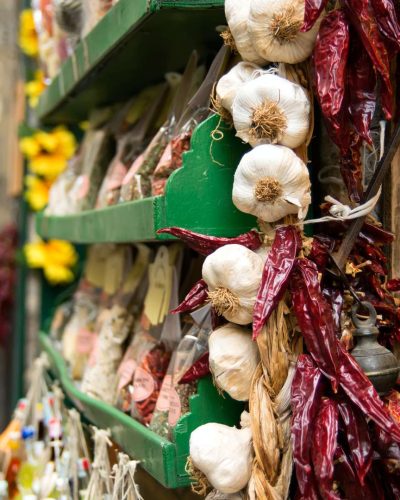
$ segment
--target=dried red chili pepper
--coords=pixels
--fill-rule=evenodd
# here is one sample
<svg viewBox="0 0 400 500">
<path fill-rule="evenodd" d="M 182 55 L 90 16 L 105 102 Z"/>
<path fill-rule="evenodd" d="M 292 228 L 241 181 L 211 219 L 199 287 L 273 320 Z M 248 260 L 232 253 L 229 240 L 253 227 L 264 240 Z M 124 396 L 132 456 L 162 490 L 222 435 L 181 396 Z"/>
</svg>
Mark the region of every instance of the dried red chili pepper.
<svg viewBox="0 0 400 500">
<path fill-rule="evenodd" d="M 346 79 L 346 71 L 349 49 L 350 38 L 348 21 L 342 10 L 333 10 L 322 20 L 313 53 L 314 78 L 317 97 L 321 107 L 322 112 L 330 127 L 336 132 L 340 129 L 340 124 L 338 118 L 342 105 L 345 93 Z"/>
<path fill-rule="evenodd" d="M 307 259 L 298 259 L 295 269 L 292 275 L 290 286 L 294 311 L 304 339 L 308 351 L 321 371 L 331 382 L 334 392 L 337 391 L 339 380 L 338 342 L 336 337 L 334 323 L 331 308 L 321 293 L 318 278 L 318 270 L 315 264 Z"/>
<path fill-rule="evenodd" d="M 393 292 L 399 292 L 400 290 L 400 279 L 391 279 L 386 283 L 386 287 L 388 291 Z"/>
<path fill-rule="evenodd" d="M 281 299 L 287 287 L 290 275 L 292 271 L 298 251 L 301 247 L 301 240 L 297 229 L 293 226 L 286 226 L 277 228 L 273 244 L 265 262 L 260 286 L 254 308 L 253 323 L 253 339 L 257 338 L 258 335 Z"/>
<path fill-rule="evenodd" d="M 316 488 L 311 461 L 311 438 L 313 430 L 313 423 L 317 414 L 324 387 L 323 375 L 309 355 L 300 355 L 297 362 L 296 369 L 292 384 L 291 396 L 292 418 L 291 434 L 292 436 L 293 456 L 296 472 L 297 479 L 302 498 L 313 498 L 312 491 L 317 489 Z"/>
<path fill-rule="evenodd" d="M 391 433 L 392 439 L 397 442 L 400 442 L 400 429 L 391 418 L 383 402 L 369 380 L 359 366 L 353 357 L 339 344 L 340 354 L 340 364 L 339 368 L 340 378 L 340 383 L 342 388 L 352 402 L 367 416 L 376 423 L 376 425 L 387 432 Z M 324 320 L 329 321 L 329 319 Z"/>
<path fill-rule="evenodd" d="M 314 423 L 314 430 L 312 438 L 311 453 L 315 475 L 322 498 L 329 500 L 336 500 L 341 498 L 333 490 L 334 456 L 337 445 L 338 425 L 339 413 L 337 403 L 329 398 L 322 398 L 317 416 Z"/>
<path fill-rule="evenodd" d="M 392 434 L 392 439 L 400 443 L 400 429 L 391 418 L 383 402 L 367 377 L 354 359 L 344 348 L 335 336 L 331 309 L 321 292 L 318 280 L 318 271 L 315 265 L 307 259 L 298 259 L 291 284 L 291 288 L 294 310 L 308 350 L 319 368 L 331 381 L 333 389 L 336 390 L 338 378 L 342 388 L 352 402 L 366 415 L 380 427 Z"/>
<path fill-rule="evenodd" d="M 339 444 L 336 449 L 335 456 L 335 471 L 334 475 L 335 479 L 338 483 L 339 489 L 343 491 L 345 498 L 350 499 L 357 498 L 360 496 L 361 486 L 355 474 L 352 466 L 342 447 Z"/>
<path fill-rule="evenodd" d="M 356 132 L 367 142 L 372 145 L 372 139 L 370 133 L 370 127 L 376 105 L 376 76 L 374 68 L 370 61 L 368 54 L 364 49 L 358 39 L 355 36 L 352 40 L 348 66 L 347 82 L 349 101 L 349 113 Z"/>
<path fill-rule="evenodd" d="M 395 7 L 391 0 L 370 0 L 380 32 L 397 47 L 398 51 L 400 48 L 400 29 Z"/>
<path fill-rule="evenodd" d="M 329 258 L 329 253 L 333 250 L 335 242 L 332 238 L 325 236 L 321 236 L 319 235 L 314 237 L 311 248 L 308 258 L 316 264 L 318 268 L 319 272 L 324 272 L 328 262 Z"/>
<path fill-rule="evenodd" d="M 193 382 L 198 380 L 206 376 L 210 373 L 209 366 L 209 353 L 207 352 L 202 355 L 189 369 L 183 376 L 180 380 L 178 384 L 185 384 Z"/>
<path fill-rule="evenodd" d="M 372 463 L 373 451 L 367 423 L 364 416 L 363 416 L 358 408 L 353 406 L 349 401 L 341 400 L 338 404 L 340 415 L 344 426 L 347 442 L 360 484 L 363 485 L 365 477 L 369 470 Z"/>
<path fill-rule="evenodd" d="M 254 230 L 248 232 L 232 238 L 209 236 L 193 232 L 182 228 L 174 227 L 159 229 L 156 234 L 169 234 L 175 236 L 180 239 L 191 248 L 202 255 L 209 255 L 222 246 L 229 244 L 240 244 L 252 250 L 259 249 L 262 243 L 258 232 Z"/>
<path fill-rule="evenodd" d="M 192 288 L 181 303 L 177 308 L 171 311 L 172 314 L 174 314 L 192 311 L 206 302 L 208 298 L 208 286 L 206 282 L 201 278 Z"/>
<path fill-rule="evenodd" d="M 394 235 L 392 232 L 388 231 L 381 227 L 374 224 L 364 223 L 362 230 L 359 236 L 362 238 L 367 239 L 369 243 L 373 243 L 388 244 L 392 243 L 394 240 Z"/>
<path fill-rule="evenodd" d="M 328 0 L 305 0 L 305 5 L 304 20 L 301 29 L 302 32 L 306 32 L 310 30 L 313 26 L 317 20 L 328 3 Z"/>
<path fill-rule="evenodd" d="M 343 123 L 350 118 L 346 115 L 344 119 L 340 122 L 341 132 L 339 138 L 334 142 L 339 146 L 341 154 L 340 163 L 340 171 L 344 182 L 350 197 L 355 203 L 360 203 L 363 191 L 362 182 L 362 171 L 361 150 L 362 140 L 359 135 Z"/>
<path fill-rule="evenodd" d="M 371 6 L 368 0 L 341 0 L 346 14 L 359 35 L 368 54 L 376 70 L 382 78 L 384 84 L 381 87 L 381 95 L 382 107 L 388 120 L 392 118 L 393 98 L 393 91 L 390 76 L 390 64 L 387 50 L 380 34 L 376 18 Z"/>
<path fill-rule="evenodd" d="M 324 295 L 330 303 L 332 308 L 332 313 L 334 320 L 336 335 L 340 339 L 342 331 L 341 324 L 341 313 L 343 308 L 344 300 L 343 290 L 338 288 L 330 287 L 324 287 L 323 292 Z"/>
</svg>

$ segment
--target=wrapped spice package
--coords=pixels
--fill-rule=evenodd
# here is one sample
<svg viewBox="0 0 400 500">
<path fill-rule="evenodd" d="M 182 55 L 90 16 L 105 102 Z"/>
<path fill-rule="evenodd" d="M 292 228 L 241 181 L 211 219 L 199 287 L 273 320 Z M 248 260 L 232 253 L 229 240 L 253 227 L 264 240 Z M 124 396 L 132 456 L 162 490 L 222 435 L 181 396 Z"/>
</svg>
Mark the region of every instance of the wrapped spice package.
<svg viewBox="0 0 400 500">
<path fill-rule="evenodd" d="M 72 315 L 65 327 L 62 338 L 62 350 L 64 358 L 71 366 L 71 374 L 74 379 L 80 379 L 84 365 L 90 353 L 93 346 L 96 321 L 99 311 L 100 298 L 101 290 L 92 286 L 87 281 L 81 283 L 79 288 L 75 295 Z"/>
<path fill-rule="evenodd" d="M 96 130 L 90 130 L 86 133 L 82 147 L 82 170 L 80 174 L 76 179 L 70 193 L 70 201 L 72 205 L 72 209 L 74 213 L 90 209 L 94 207 L 98 192 L 106 170 L 114 154 L 114 148 L 112 139 L 107 128 Z"/>
<path fill-rule="evenodd" d="M 63 332 L 72 315 L 74 305 L 73 300 L 69 300 L 58 306 L 56 310 L 52 320 L 49 333 L 51 338 L 55 341 L 60 341 L 62 337 Z"/>
<path fill-rule="evenodd" d="M 150 335 L 140 326 L 140 321 L 137 321 L 134 328 L 132 340 L 126 351 L 117 371 L 118 382 L 116 399 L 117 403 L 117 407 L 126 413 L 130 415 L 133 405 L 133 377 L 138 364 L 138 360 L 142 359 L 147 352 L 151 351 L 156 344 L 156 339 Z"/>
<path fill-rule="evenodd" d="M 182 378 L 188 371 L 208 350 L 208 338 L 211 331 L 211 327 L 210 314 L 208 318 L 202 325 L 195 323 L 189 331 L 182 339 L 173 354 L 157 400 L 155 411 L 151 421 L 150 428 L 158 434 L 166 438 L 170 437 L 170 430 L 174 428 L 180 417 L 189 411 L 189 397 L 197 392 L 197 379 L 193 378 L 182 383 L 179 383 Z"/>
<path fill-rule="evenodd" d="M 152 176 L 152 195 L 155 196 L 164 194 L 166 182 L 173 171 L 174 171 L 182 166 L 182 157 L 184 152 L 189 150 L 192 133 L 197 124 L 195 120 L 190 120 L 180 132 L 171 139 L 164 151 L 156 167 Z"/>
</svg>

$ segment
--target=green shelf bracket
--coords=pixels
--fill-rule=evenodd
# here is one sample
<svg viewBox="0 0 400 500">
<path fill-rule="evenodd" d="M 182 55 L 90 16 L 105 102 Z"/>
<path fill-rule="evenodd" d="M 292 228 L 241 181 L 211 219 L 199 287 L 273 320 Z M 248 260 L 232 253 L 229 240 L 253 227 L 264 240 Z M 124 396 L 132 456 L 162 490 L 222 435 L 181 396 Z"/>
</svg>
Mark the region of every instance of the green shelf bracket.
<svg viewBox="0 0 400 500">
<path fill-rule="evenodd" d="M 181 417 L 176 426 L 172 442 L 161 437 L 121 411 L 101 401 L 94 399 L 79 391 L 69 376 L 66 365 L 61 355 L 52 344 L 47 334 L 41 332 L 40 339 L 43 350 L 48 354 L 51 365 L 51 372 L 60 382 L 69 399 L 85 418 L 98 427 L 110 429 L 114 441 L 127 453 L 132 457 L 140 461 L 143 468 L 163 485 L 169 488 L 176 488 L 190 485 L 190 479 L 184 470 L 189 450 L 190 433 L 197 427 L 205 423 L 213 421 L 233 425 L 237 423 L 244 404 L 237 403 L 227 396 L 225 398 L 219 395 L 212 382 L 210 377 L 200 380 L 198 386 L 198 394 L 191 397 L 189 404 L 191 412 Z"/>
<path fill-rule="evenodd" d="M 162 81 L 166 72 L 182 70 L 192 50 L 196 49 L 203 59 L 208 57 L 216 51 L 221 44 L 221 40 L 215 28 L 225 22 L 223 6 L 223 0 L 121 0 L 104 16 L 94 28 L 79 44 L 71 57 L 64 62 L 59 73 L 53 80 L 41 97 L 38 107 L 38 114 L 42 124 L 77 123 L 86 119 L 90 111 L 94 108 L 125 100 L 146 86 Z"/>
<path fill-rule="evenodd" d="M 165 195 L 121 204 L 103 209 L 86 211 L 75 215 L 63 216 L 50 216 L 38 215 L 36 222 L 37 233 L 44 239 L 55 238 L 67 240 L 77 243 L 124 242 L 164 240 L 170 237 L 163 235 L 157 235 L 157 230 L 165 227 L 174 226 L 182 227 L 205 234 L 232 237 L 256 227 L 256 218 L 237 210 L 231 199 L 234 172 L 242 156 L 249 149 L 235 137 L 233 130 L 224 124 L 214 115 L 199 125 L 193 135 L 190 151 L 184 154 L 182 167 L 173 173 L 167 183 Z M 219 141 L 214 139 L 217 127 L 221 137 Z"/>
</svg>

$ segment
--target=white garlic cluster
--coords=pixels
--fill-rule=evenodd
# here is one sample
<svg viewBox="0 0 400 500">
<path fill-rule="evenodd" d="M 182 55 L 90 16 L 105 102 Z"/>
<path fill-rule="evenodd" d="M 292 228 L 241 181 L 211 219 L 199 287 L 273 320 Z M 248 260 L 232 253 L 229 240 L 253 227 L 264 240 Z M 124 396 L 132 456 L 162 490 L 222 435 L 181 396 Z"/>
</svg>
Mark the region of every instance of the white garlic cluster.
<svg viewBox="0 0 400 500">
<path fill-rule="evenodd" d="M 244 61 L 247 61 L 262 65 L 266 62 L 263 58 L 259 56 L 253 46 L 248 30 L 248 21 L 250 13 L 250 6 L 251 0 L 225 0 L 225 16 L 237 50 Z"/>
<path fill-rule="evenodd" d="M 319 29 L 319 20 L 309 32 L 300 32 L 304 20 L 305 0 L 251 0 L 247 25 L 247 29 L 250 39 L 256 52 L 261 58 L 274 62 L 283 62 L 293 64 L 304 61 L 311 55 Z"/>
<path fill-rule="evenodd" d="M 229 494 L 238 492 L 246 486 L 251 476 L 253 456 L 252 435 L 251 430 L 248 425 L 249 419 L 245 417 L 242 421 L 243 428 L 239 429 L 216 423 L 210 423 L 200 426 L 192 432 L 190 439 L 190 455 L 193 465 L 205 475 L 212 486 L 222 493 Z"/>
<path fill-rule="evenodd" d="M 224 316 L 227 320 L 237 324 L 244 325 L 252 322 L 254 306 L 261 279 L 263 268 L 263 259 L 256 253 L 241 245 L 235 244 L 228 244 L 218 249 L 207 257 L 203 264 L 202 272 L 203 278 L 208 285 L 210 302 L 218 314 Z"/>
<path fill-rule="evenodd" d="M 274 74 L 264 74 L 255 79 L 248 81 L 239 87 L 233 102 L 232 113 L 234 124 L 238 137 L 254 146 L 261 144 L 281 144 L 291 148 L 295 148 L 301 145 L 306 139 L 309 128 L 310 103 L 307 95 L 302 87 Z"/>
<path fill-rule="evenodd" d="M 301 221 L 306 215 L 311 199 L 310 190 L 311 186 L 307 167 L 295 153 L 287 147 L 274 145 L 262 145 L 253 149 L 248 153 L 244 155 L 235 173 L 232 196 L 235 206 L 243 212 L 249 213 L 266 222 L 275 222 L 290 214 L 296 214 Z"/>
<path fill-rule="evenodd" d="M 260 360 L 257 344 L 252 340 L 251 333 L 247 329 L 231 323 L 229 323 L 211 332 L 209 339 L 209 358 L 210 370 L 213 376 L 215 384 L 230 395 L 234 399 L 240 401 L 248 401 L 250 393 L 252 379 Z"/>
<path fill-rule="evenodd" d="M 236 96 L 237 92 L 242 85 L 249 80 L 258 76 L 262 73 L 262 68 L 255 64 L 248 62 L 238 62 L 230 71 L 220 78 L 216 87 L 216 96 L 219 103 L 232 114 L 232 107 L 234 99 Z"/>
<path fill-rule="evenodd" d="M 260 64 L 268 62 L 281 62 L 293 64 L 304 61 L 311 55 L 318 32 L 322 15 L 309 32 L 300 32 L 304 20 L 305 0 L 225 0 L 225 13 L 228 25 L 237 49 L 243 60 Z"/>
</svg>

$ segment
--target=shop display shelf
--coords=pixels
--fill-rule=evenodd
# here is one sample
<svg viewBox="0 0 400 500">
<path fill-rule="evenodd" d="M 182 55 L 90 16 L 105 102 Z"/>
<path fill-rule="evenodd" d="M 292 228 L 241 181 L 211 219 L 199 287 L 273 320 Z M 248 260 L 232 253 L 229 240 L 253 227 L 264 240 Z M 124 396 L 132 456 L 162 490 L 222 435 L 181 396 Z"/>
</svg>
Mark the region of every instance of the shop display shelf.
<svg viewBox="0 0 400 500">
<path fill-rule="evenodd" d="M 77 243 L 122 242 L 162 240 L 169 237 L 157 234 L 157 230 L 168 226 L 178 226 L 204 234 L 231 237 L 243 233 L 256 226 L 255 218 L 236 209 L 232 202 L 232 188 L 234 172 L 247 147 L 234 137 L 234 132 L 214 114 L 198 126 L 192 137 L 191 150 L 184 154 L 182 167 L 174 172 L 167 182 L 165 195 L 121 204 L 98 210 L 92 210 L 69 216 L 47 216 L 40 214 L 37 218 L 36 225 L 37 233 L 43 238 L 54 238 L 67 240 Z"/>
<path fill-rule="evenodd" d="M 105 15 L 88 35 L 81 41 L 72 55 L 63 64 L 59 73 L 53 80 L 41 97 L 38 108 L 38 117 L 43 124 L 76 123 L 86 119 L 90 111 L 97 107 L 125 100 L 146 86 L 161 81 L 166 72 L 182 70 L 192 50 L 196 49 L 203 60 L 207 59 L 221 44 L 221 40 L 215 28 L 225 22 L 222 0 L 120 0 L 117 4 Z"/>
<path fill-rule="evenodd" d="M 180 418 L 174 431 L 172 441 L 162 438 L 132 418 L 112 406 L 90 397 L 79 390 L 69 376 L 66 365 L 61 355 L 54 346 L 46 333 L 40 333 L 41 346 L 50 359 L 51 373 L 57 378 L 68 397 L 78 410 L 92 423 L 99 428 L 110 429 L 112 438 L 129 456 L 140 461 L 142 467 L 163 485 L 169 488 L 183 487 L 190 485 L 190 480 L 184 469 L 189 451 L 189 441 L 191 432 L 199 426 L 209 422 L 215 422 L 233 425 L 238 423 L 243 406 L 226 395 L 222 397 L 215 388 L 210 377 L 200 380 L 198 384 L 198 393 L 190 398 L 190 412 Z"/>
</svg>

